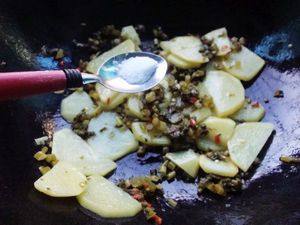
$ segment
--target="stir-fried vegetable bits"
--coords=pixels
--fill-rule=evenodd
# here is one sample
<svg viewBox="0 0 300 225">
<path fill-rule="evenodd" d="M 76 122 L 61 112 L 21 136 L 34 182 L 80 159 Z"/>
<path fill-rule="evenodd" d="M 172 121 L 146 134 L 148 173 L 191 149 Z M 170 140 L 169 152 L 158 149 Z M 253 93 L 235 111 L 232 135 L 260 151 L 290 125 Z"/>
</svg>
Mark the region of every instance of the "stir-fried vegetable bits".
<svg viewBox="0 0 300 225">
<path fill-rule="evenodd" d="M 152 47 L 146 49 L 164 57 L 169 64 L 168 74 L 159 85 L 142 93 L 128 94 L 115 92 L 99 84 L 90 84 L 66 97 L 61 103 L 61 114 L 71 125 L 71 129 L 62 129 L 54 132 L 53 139 L 47 137 L 36 141 L 40 146 L 35 155 L 36 159 L 44 163 L 38 168 L 43 175 L 35 184 L 37 189 L 48 195 L 55 196 L 77 196 L 79 203 L 84 207 L 103 217 L 130 217 L 142 210 L 147 219 L 159 225 L 163 222 L 151 204 L 163 191 L 159 183 L 188 178 L 198 183 L 198 192 L 209 191 L 222 196 L 241 189 L 244 183 L 245 175 L 251 165 L 255 165 L 257 156 L 268 139 L 273 129 L 272 124 L 259 122 L 266 112 L 260 103 L 245 98 L 245 89 L 240 80 L 247 81 L 256 76 L 265 63 L 262 59 L 246 47 L 244 38 L 229 38 L 226 28 L 216 29 L 203 36 L 197 35 L 189 35 L 169 38 L 159 27 L 152 31 L 155 36 Z M 112 26 L 107 26 L 88 40 L 87 47 L 98 54 L 92 56 L 90 62 L 81 61 L 79 67 L 82 71 L 96 73 L 100 65 L 110 58 L 119 54 L 136 51 L 144 47 L 138 34 L 141 29 L 135 30 L 134 26 L 126 26 L 121 31 Z M 150 150 L 160 154 L 161 165 L 143 177 L 135 177 L 119 182 L 118 187 L 103 177 L 114 170 L 117 165 L 113 160 L 117 160 L 135 151 L 138 157 L 144 157 Z M 166 199 L 169 207 L 175 207 L 177 202 L 171 199 Z M 63 174 L 63 171 L 72 171 L 68 176 Z M 112 49 L 106 49 L 110 44 Z M 63 187 L 64 182 L 70 182 Z"/>
</svg>

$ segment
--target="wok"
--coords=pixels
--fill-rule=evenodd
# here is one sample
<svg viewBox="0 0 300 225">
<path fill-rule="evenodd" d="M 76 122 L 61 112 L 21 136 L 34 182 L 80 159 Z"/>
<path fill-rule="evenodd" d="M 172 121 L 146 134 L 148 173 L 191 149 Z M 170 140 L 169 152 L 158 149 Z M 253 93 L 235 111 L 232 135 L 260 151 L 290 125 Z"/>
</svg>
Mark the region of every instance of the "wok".
<svg viewBox="0 0 300 225">
<path fill-rule="evenodd" d="M 300 181 L 299 166 L 282 164 L 278 159 L 281 154 L 289 155 L 298 154 L 300 139 L 300 73 L 299 69 L 300 51 L 300 1 L 263 1 L 255 0 L 233 1 L 199 1 L 195 0 L 177 1 L 120 1 L 87 1 L 83 2 L 71 1 L 36 1 L 32 0 L 22 1 L 0 0 L 0 60 L 5 60 L 8 66 L 1 71 L 9 71 L 43 69 L 54 69 L 58 67 L 51 59 L 40 57 L 39 53 L 42 45 L 46 44 L 51 47 L 62 47 L 70 52 L 67 59 L 69 68 L 75 67 L 80 57 L 86 57 L 72 45 L 72 39 L 85 40 L 90 34 L 106 24 L 113 24 L 120 26 L 131 24 L 145 24 L 148 29 L 143 39 L 147 39 L 147 35 L 155 25 L 161 25 L 170 36 L 184 34 L 191 32 L 202 34 L 216 28 L 226 26 L 230 35 L 247 37 L 248 46 L 268 62 L 261 74 L 255 81 L 247 84 L 247 94 L 264 105 L 267 112 L 264 120 L 272 122 L 276 127 L 276 133 L 259 156 L 263 163 L 251 171 L 245 190 L 239 193 L 222 198 L 206 193 L 197 196 L 196 184 L 177 180 L 172 183 L 164 182 L 165 196 L 177 199 L 179 203 L 175 209 L 170 209 L 160 197 L 156 202 L 158 212 L 162 217 L 165 224 L 173 225 L 218 224 L 300 224 Z M 0 103 L 0 225 L 35 225 L 124 224 L 148 224 L 141 214 L 133 218 L 121 219 L 102 219 L 81 208 L 74 199 L 55 199 L 44 196 L 33 189 L 33 181 L 39 176 L 38 165 L 31 156 L 37 151 L 32 140 L 52 130 L 68 125 L 59 117 L 59 104 L 64 95 L 47 94 L 24 99 Z M 118 161 L 118 168 L 110 178 L 112 180 L 138 175 L 147 174 L 150 168 L 158 167 L 159 156 L 153 152 L 140 159 L 134 153 Z M 284 90 L 284 98 L 274 98 L 273 94 L 278 89 Z M 80 26 L 80 22 L 85 22 L 88 26 Z M 270 103 L 264 103 L 267 98 Z"/>
</svg>

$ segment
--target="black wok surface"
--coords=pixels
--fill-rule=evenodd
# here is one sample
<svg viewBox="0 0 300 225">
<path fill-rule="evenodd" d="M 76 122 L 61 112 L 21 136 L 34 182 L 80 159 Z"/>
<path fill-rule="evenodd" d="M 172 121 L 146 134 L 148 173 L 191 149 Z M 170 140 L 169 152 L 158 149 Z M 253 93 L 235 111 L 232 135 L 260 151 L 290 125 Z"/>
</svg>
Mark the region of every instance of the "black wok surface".
<svg viewBox="0 0 300 225">
<path fill-rule="evenodd" d="M 293 155 L 299 154 L 300 142 L 300 68 L 300 1 L 261 1 L 257 0 L 237 1 L 138 1 L 88 1 L 83 2 L 71 1 L 17 1 L 1 0 L 0 5 L 0 60 L 5 59 L 8 65 L 3 71 L 58 68 L 50 58 L 42 58 L 39 54 L 41 45 L 46 44 L 50 47 L 62 47 L 70 52 L 66 67 L 75 67 L 81 54 L 72 44 L 72 39 L 85 40 L 90 34 L 106 24 L 122 25 L 145 23 L 149 33 L 154 25 L 161 25 L 169 35 L 180 35 L 188 32 L 201 34 L 226 25 L 230 35 L 246 37 L 250 48 L 265 59 L 268 63 L 259 77 L 247 85 L 247 94 L 264 105 L 267 112 L 264 120 L 272 122 L 276 127 L 276 132 L 260 156 L 262 163 L 251 171 L 251 177 L 243 192 L 222 198 L 206 193 L 197 196 L 196 185 L 178 180 L 172 183 L 164 182 L 165 196 L 177 199 L 180 205 L 174 210 L 169 208 L 163 200 L 157 199 L 158 213 L 163 216 L 164 224 L 173 225 L 232 224 L 243 225 L 300 224 L 300 184 L 299 165 L 283 165 L 279 160 L 280 154 Z M 36 149 L 32 139 L 42 136 L 46 132 L 68 125 L 59 117 L 59 104 L 64 95 L 47 94 L 24 99 L 0 103 L 0 225 L 76 225 L 147 224 L 142 213 L 133 218 L 112 220 L 99 218 L 83 209 L 77 204 L 75 199 L 56 199 L 46 197 L 34 190 L 33 183 L 39 176 L 38 165 L 32 157 Z M 141 174 L 147 174 L 150 168 L 157 167 L 159 159 L 157 154 L 151 153 L 142 158 L 132 154 L 118 161 L 118 168 L 110 179 L 115 180 Z M 273 98 L 276 89 L 284 90 L 284 98 Z M 78 26 L 82 22 L 86 22 L 87 26 Z M 264 103 L 264 99 L 269 99 L 269 103 Z"/>
</svg>

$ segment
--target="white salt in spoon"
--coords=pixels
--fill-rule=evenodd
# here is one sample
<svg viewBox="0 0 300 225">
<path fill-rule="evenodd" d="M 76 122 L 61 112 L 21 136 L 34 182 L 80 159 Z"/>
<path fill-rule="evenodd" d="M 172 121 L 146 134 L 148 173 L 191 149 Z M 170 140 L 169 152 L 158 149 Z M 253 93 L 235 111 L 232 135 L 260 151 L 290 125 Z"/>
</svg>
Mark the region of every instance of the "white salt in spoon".
<svg viewBox="0 0 300 225">
<path fill-rule="evenodd" d="M 99 68 L 97 73 L 99 82 L 108 88 L 119 92 L 132 93 L 141 92 L 150 89 L 155 86 L 165 77 L 167 70 L 167 63 L 163 57 L 147 52 L 132 52 L 118 55 L 108 60 Z M 83 80 L 85 78 L 83 74 Z"/>
</svg>

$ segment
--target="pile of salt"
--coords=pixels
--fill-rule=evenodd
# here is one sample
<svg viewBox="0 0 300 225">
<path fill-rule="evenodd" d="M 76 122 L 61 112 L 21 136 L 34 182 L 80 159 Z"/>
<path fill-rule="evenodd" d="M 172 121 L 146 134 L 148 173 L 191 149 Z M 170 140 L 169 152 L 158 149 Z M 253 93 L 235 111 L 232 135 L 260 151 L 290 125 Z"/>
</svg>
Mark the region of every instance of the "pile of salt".
<svg viewBox="0 0 300 225">
<path fill-rule="evenodd" d="M 150 79 L 151 77 L 155 72 L 157 67 L 157 63 L 154 59 L 147 57 L 133 57 L 123 61 L 118 67 L 118 75 L 126 81 L 131 84 L 140 84 L 144 83 Z"/>
</svg>

